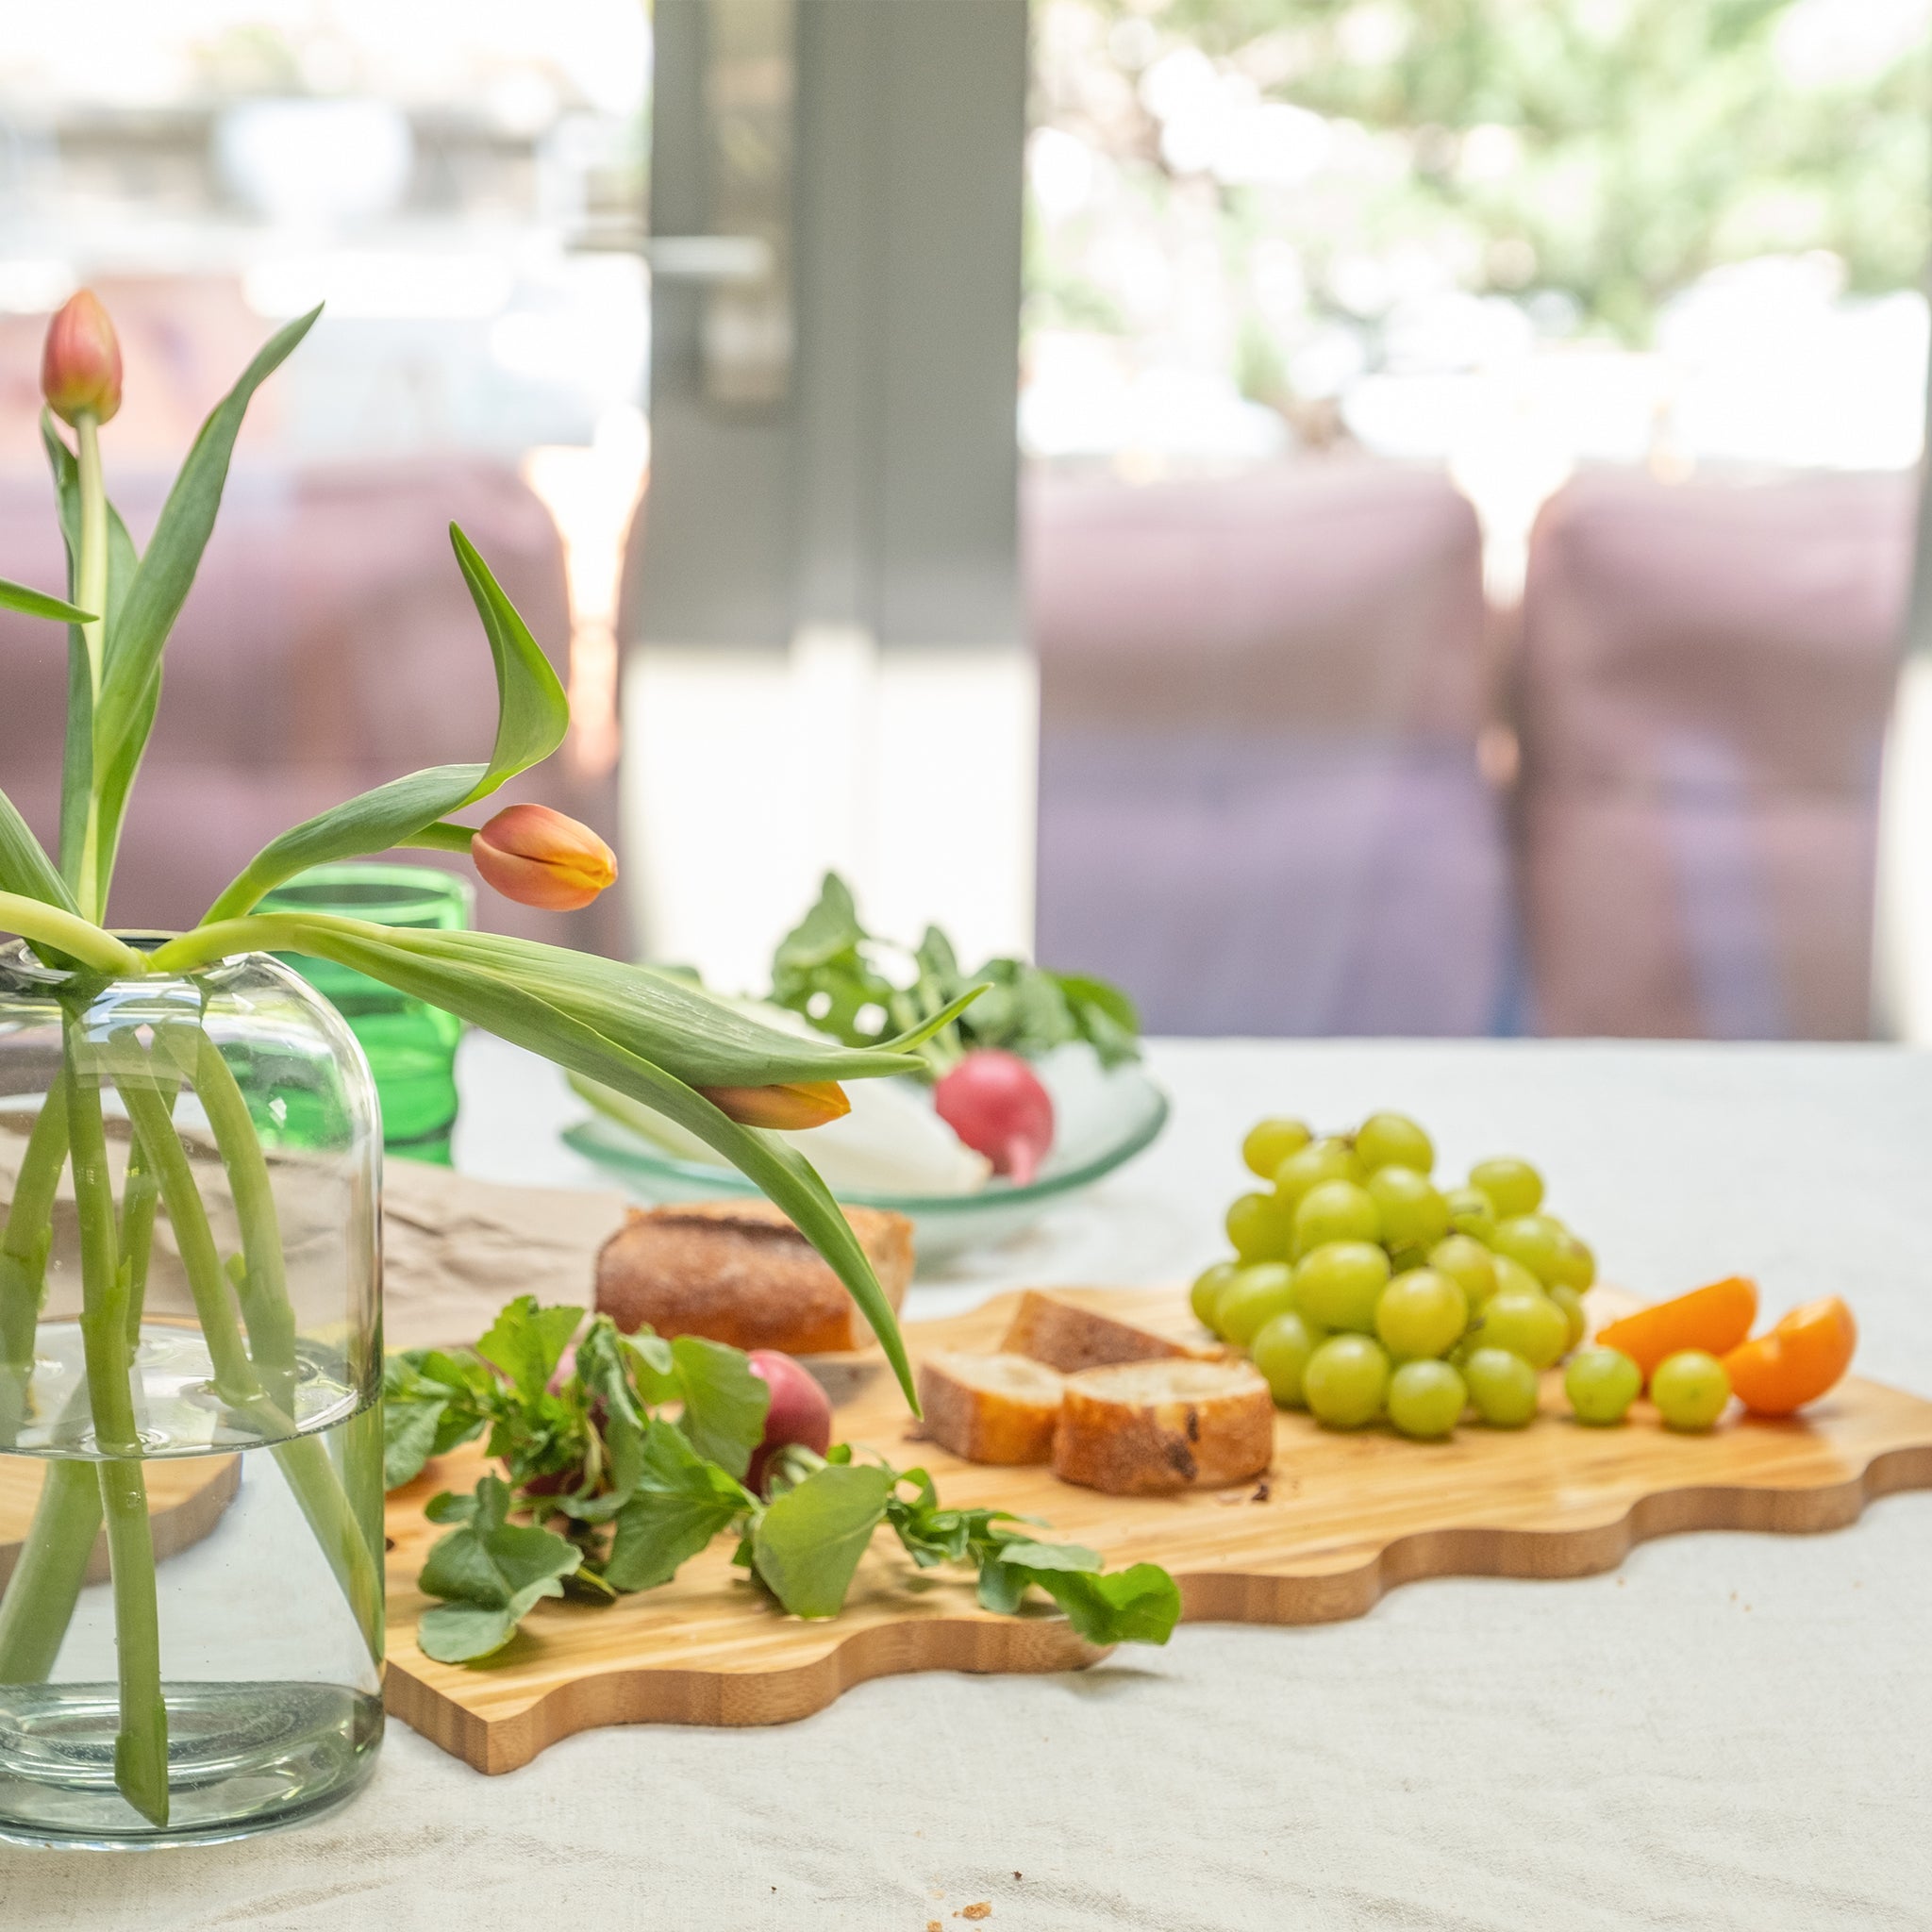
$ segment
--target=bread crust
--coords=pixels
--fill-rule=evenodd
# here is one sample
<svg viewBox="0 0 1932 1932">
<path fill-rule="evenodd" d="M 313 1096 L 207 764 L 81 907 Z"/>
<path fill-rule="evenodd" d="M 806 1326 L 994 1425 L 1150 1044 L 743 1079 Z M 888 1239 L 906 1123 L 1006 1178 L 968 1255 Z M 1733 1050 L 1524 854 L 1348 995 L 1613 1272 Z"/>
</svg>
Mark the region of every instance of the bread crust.
<svg viewBox="0 0 1932 1932">
<path fill-rule="evenodd" d="M 1086 1371 L 1068 1378 L 1054 1443 L 1053 1469 L 1062 1479 L 1113 1494 L 1154 1494 L 1220 1487 L 1258 1476 L 1269 1467 L 1274 1444 L 1274 1409 L 1267 1382 L 1245 1362 L 1180 1360 L 1123 1364 Z"/>
<path fill-rule="evenodd" d="M 597 1257 L 595 1307 L 629 1333 L 647 1324 L 662 1336 L 698 1335 L 744 1349 L 768 1348 L 796 1355 L 837 1354 L 874 1346 L 872 1329 L 836 1275 L 782 1211 L 770 1202 L 731 1200 L 633 1209 Z M 906 1217 L 883 1210 L 847 1207 L 843 1210 L 896 1312 L 913 1271 L 912 1226 Z"/>
<path fill-rule="evenodd" d="M 1135 1324 L 1038 1291 L 1024 1291 L 1000 1347 L 1004 1353 L 1027 1356 L 1069 1375 L 1093 1368 L 1136 1361 L 1175 1358 L 1219 1359 L 1223 1350 L 1190 1346 Z"/>
<path fill-rule="evenodd" d="M 978 1356 L 951 1351 L 934 1351 L 920 1362 L 918 1383 L 925 1437 L 952 1453 L 974 1463 L 1007 1465 L 1038 1464 L 1050 1460 L 1063 1390 L 1063 1377 L 1040 1362 L 1013 1354 Z"/>
</svg>

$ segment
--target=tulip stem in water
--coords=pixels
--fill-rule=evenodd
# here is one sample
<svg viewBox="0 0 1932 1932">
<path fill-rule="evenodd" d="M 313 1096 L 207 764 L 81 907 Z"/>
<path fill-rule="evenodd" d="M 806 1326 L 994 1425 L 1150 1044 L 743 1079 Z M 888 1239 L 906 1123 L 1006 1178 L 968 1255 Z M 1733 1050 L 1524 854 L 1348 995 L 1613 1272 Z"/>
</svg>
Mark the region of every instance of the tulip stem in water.
<svg viewBox="0 0 1932 1932">
<path fill-rule="evenodd" d="M 64 1074 L 82 1266 L 82 1341 L 96 1445 L 104 1457 L 95 1465 L 110 1555 L 120 1693 L 120 1726 L 115 1748 L 115 1784 L 132 1806 L 156 1825 L 166 1825 L 169 1808 L 167 1715 L 162 1692 L 155 1559 L 132 1388 L 125 1320 L 126 1285 L 116 1256 L 116 1221 L 98 1086 L 84 1082 L 75 1065 L 76 1029 L 70 1022 Z"/>
<path fill-rule="evenodd" d="M 79 1596 L 101 1522 L 103 1502 L 95 1466 L 91 1460 L 49 1459 L 34 1516 L 0 1606 L 0 1684 L 21 1685 L 43 1682 L 53 1668 Z"/>
</svg>

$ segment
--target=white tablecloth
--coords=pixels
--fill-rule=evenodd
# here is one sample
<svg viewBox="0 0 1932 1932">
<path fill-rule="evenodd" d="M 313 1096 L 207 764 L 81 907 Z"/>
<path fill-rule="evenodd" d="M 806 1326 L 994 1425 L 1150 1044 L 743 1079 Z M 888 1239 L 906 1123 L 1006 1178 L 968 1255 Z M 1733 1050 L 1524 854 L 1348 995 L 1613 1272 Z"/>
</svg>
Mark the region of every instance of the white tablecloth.
<svg viewBox="0 0 1932 1932">
<path fill-rule="evenodd" d="M 699 1932 L 952 1932 L 970 1906 L 998 1932 L 1553 1929 L 1932 1927 L 1932 1495 L 1900 1495 L 1829 1537 L 1690 1535 L 1641 1546 L 1616 1574 L 1559 1584 L 1459 1578 L 1404 1587 L 1360 1621 L 1318 1628 L 1184 1627 L 1166 1650 L 1129 1647 L 1089 1674 L 1038 1680 L 920 1675 L 864 1685 L 815 1718 L 771 1731 L 618 1728 L 570 1739 L 518 1774 L 488 1780 L 395 1724 L 371 1789 L 344 1812 L 306 1831 L 153 1857 L 0 1851 L 0 1924 L 8 1932 L 346 1932 L 584 1924 Z M 913 1296 L 914 1317 L 1016 1282 L 1175 1280 L 1213 1255 L 1219 1208 L 1239 1186 L 1238 1134 L 1269 1109 L 1339 1123 L 1386 1104 L 1424 1119 L 1451 1169 L 1491 1151 L 1524 1151 L 1546 1169 L 1554 1208 L 1595 1241 L 1608 1277 L 1658 1295 L 1733 1270 L 1756 1274 L 1771 1308 L 1835 1291 L 1857 1306 L 1864 1372 L 1932 1393 L 1932 1061 L 1891 1049 L 1615 1045 L 1167 1042 L 1152 1058 L 1177 1103 L 1171 1132 L 1149 1155 L 1011 1250 Z M 475 1172 L 560 1185 L 594 1181 L 552 1135 L 575 1106 L 546 1070 L 484 1040 L 470 1042 L 459 1160 Z"/>
</svg>

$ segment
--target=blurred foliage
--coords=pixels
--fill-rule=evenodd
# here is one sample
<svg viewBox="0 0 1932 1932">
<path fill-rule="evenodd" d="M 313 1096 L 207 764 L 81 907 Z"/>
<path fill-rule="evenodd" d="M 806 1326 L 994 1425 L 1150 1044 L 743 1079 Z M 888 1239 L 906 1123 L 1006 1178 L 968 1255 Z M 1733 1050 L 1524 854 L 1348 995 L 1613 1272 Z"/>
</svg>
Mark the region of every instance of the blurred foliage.
<svg viewBox="0 0 1932 1932">
<path fill-rule="evenodd" d="M 1041 15 L 1084 13 L 1049 34 L 1063 57 L 1042 62 L 1038 118 L 1077 131 L 1158 195 L 1191 171 L 1174 167 L 1141 82 L 1178 49 L 1196 48 L 1253 98 L 1291 104 L 1346 126 L 1365 159 L 1357 190 L 1213 182 L 1231 242 L 1284 234 L 1299 248 L 1318 307 L 1332 305 L 1323 274 L 1341 251 L 1423 245 L 1455 262 L 1457 284 L 1479 293 L 1534 294 L 1574 325 L 1638 345 L 1648 341 L 1659 303 L 1712 267 L 1762 255 L 1827 251 L 1841 259 L 1850 290 L 1876 291 L 1918 284 L 1926 261 L 1932 157 L 1932 70 L 1922 22 L 1892 7 L 1893 44 L 1843 52 L 1847 12 L 1874 17 L 1873 0 L 1052 0 Z M 1068 308 L 1067 291 L 1035 283 L 1044 315 Z"/>
</svg>

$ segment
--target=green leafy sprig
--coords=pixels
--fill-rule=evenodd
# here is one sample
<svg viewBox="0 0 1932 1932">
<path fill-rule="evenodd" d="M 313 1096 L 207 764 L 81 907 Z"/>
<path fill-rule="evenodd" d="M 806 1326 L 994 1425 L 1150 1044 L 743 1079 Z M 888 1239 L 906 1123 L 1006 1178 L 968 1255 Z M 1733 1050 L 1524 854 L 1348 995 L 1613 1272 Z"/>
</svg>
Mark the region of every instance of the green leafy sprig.
<svg viewBox="0 0 1932 1932">
<path fill-rule="evenodd" d="M 1038 1524 L 1005 1510 L 944 1508 L 925 1470 L 899 1471 L 840 1443 L 824 1457 L 794 1444 L 773 1455 L 761 1495 L 745 1479 L 765 1425 L 770 1391 L 741 1351 L 699 1338 L 621 1334 L 608 1317 L 522 1297 L 508 1305 L 474 1349 L 411 1351 L 390 1357 L 385 1374 L 385 1480 L 391 1489 L 416 1477 L 429 1458 L 482 1436 L 505 1474 L 485 1475 L 471 1497 L 438 1494 L 425 1513 L 452 1527 L 431 1549 L 419 1587 L 441 1601 L 420 1619 L 417 1641 L 427 1655 L 448 1663 L 475 1662 L 500 1651 L 532 1607 L 567 1591 L 596 1601 L 660 1586 L 722 1533 L 737 1535 L 737 1561 L 782 1610 L 810 1619 L 837 1616 L 877 1529 L 890 1527 L 916 1567 L 971 1566 L 985 1607 L 1013 1615 L 1037 1587 L 1090 1642 L 1165 1641 L 1180 1614 L 1179 1592 L 1168 1573 L 1149 1563 L 1108 1574 L 1093 1550 L 1038 1540 Z"/>
<path fill-rule="evenodd" d="M 972 985 L 985 988 L 974 1007 L 924 1042 L 921 1049 L 932 1075 L 943 1074 L 973 1047 L 998 1047 L 1033 1059 L 1063 1044 L 1085 1041 L 1108 1068 L 1139 1058 L 1139 1018 L 1131 999 L 1119 989 L 1092 976 L 1061 974 L 1012 958 L 993 958 L 970 974 L 961 969 L 949 939 L 930 925 L 917 947 L 908 950 L 864 930 L 849 886 L 835 873 L 826 874 L 818 901 L 778 946 L 773 961 L 772 1001 L 805 1016 L 816 1029 L 852 1048 L 874 1046 L 890 1035 L 908 1033 L 941 1012 Z"/>
</svg>

